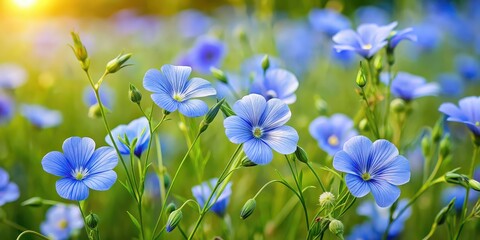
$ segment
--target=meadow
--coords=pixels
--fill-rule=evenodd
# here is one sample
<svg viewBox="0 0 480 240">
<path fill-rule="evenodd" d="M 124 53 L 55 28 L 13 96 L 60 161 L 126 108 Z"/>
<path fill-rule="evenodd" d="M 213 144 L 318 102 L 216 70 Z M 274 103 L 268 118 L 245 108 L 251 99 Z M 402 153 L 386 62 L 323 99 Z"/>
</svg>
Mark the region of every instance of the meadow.
<svg viewBox="0 0 480 240">
<path fill-rule="evenodd" d="M 231 5 L 210 3 L 200 10 L 186 5 L 161 14 L 132 7 L 94 16 L 69 15 L 33 16 L 34 1 L 14 1 L 32 5 L 18 5 L 14 13 L 0 16 L 0 122 L 0 239 L 408 239 L 474 239 L 480 232 L 480 164 L 480 1 L 368 1 L 372 5 L 339 1 L 264 1 L 232 1 Z"/>
</svg>

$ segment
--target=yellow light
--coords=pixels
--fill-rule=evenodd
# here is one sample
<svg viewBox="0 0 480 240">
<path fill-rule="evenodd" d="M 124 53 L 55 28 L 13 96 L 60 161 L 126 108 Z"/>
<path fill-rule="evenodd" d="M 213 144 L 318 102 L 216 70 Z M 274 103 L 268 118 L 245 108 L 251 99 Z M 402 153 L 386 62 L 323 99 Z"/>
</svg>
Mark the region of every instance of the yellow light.
<svg viewBox="0 0 480 240">
<path fill-rule="evenodd" d="M 36 4 L 37 0 L 13 0 L 14 4 L 21 8 L 28 8 L 32 7 Z"/>
</svg>

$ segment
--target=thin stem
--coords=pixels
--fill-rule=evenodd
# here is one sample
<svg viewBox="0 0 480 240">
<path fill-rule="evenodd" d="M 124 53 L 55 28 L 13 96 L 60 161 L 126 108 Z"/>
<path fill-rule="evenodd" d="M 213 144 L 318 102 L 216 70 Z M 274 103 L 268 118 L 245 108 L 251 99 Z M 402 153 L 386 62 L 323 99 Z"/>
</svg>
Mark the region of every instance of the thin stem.
<svg viewBox="0 0 480 240">
<path fill-rule="evenodd" d="M 286 154 L 285 157 L 286 159 L 293 176 L 293 178 L 298 189 L 298 195 L 304 211 L 305 215 L 307 230 L 307 232 L 310 228 L 310 225 L 309 220 L 308 213 L 304 198 L 302 189 L 297 179 L 296 173 L 293 168 Z"/>
<path fill-rule="evenodd" d="M 158 175 L 160 186 L 160 196 L 162 204 L 165 200 L 165 194 L 164 175 L 164 171 L 162 154 L 161 149 L 160 139 L 158 135 L 156 137 L 156 141 L 157 155 L 159 171 Z"/>
<path fill-rule="evenodd" d="M 390 108 L 391 90 L 391 86 L 393 78 L 392 69 L 392 65 L 389 63 L 387 66 L 388 82 L 386 92 L 386 99 L 385 97 L 386 103 L 385 109 L 384 124 L 384 138 L 386 138 L 387 134 L 389 116 L 390 112 Z"/>
<path fill-rule="evenodd" d="M 10 220 L 6 219 L 2 220 L 4 221 L 0 221 L 1 222 L 8 226 L 9 226 L 16 229 L 20 231 L 27 231 L 28 229 L 22 226 L 17 224 L 18 223 L 11 222 Z"/>
<path fill-rule="evenodd" d="M 306 163 L 306 164 L 311 171 L 314 175 L 316 177 L 317 181 L 319 184 L 323 192 L 326 192 L 326 188 L 324 186 L 322 182 L 313 168 L 309 162 Z"/>
<path fill-rule="evenodd" d="M 376 123 L 375 116 L 375 115 L 368 100 L 366 96 L 366 93 L 364 88 L 361 88 L 362 92 L 362 97 L 366 104 L 367 105 L 366 109 L 367 109 L 366 115 L 368 122 L 368 124 L 372 130 L 376 138 L 379 139 L 380 137 L 378 127 Z"/>
<path fill-rule="evenodd" d="M 81 205 L 82 205 L 80 201 L 76 202 L 78 203 L 78 206 L 81 213 L 82 217 L 84 221 L 84 228 L 88 238 L 91 239 L 87 226 L 86 220 L 85 217 L 84 212 Z"/>
<path fill-rule="evenodd" d="M 267 186 L 273 183 L 279 182 L 283 182 L 280 180 L 272 180 L 263 185 L 261 189 L 259 189 L 257 193 L 254 195 L 253 199 L 255 199 Z"/>
<path fill-rule="evenodd" d="M 50 240 L 49 239 L 49 238 L 35 231 L 31 230 L 26 230 L 24 231 L 20 234 L 18 236 L 16 239 L 16 240 L 20 240 L 24 235 L 31 234 L 36 236 L 42 239 Z"/>
</svg>

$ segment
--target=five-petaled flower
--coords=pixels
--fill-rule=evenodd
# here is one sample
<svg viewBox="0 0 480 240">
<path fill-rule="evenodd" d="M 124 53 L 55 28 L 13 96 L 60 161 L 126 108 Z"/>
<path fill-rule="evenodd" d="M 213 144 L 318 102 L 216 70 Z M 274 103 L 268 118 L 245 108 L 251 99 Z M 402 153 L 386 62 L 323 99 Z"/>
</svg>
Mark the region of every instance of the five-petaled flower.
<svg viewBox="0 0 480 240">
<path fill-rule="evenodd" d="M 336 170 L 347 173 L 345 178 L 347 187 L 354 197 L 363 197 L 371 191 L 378 206 L 383 207 L 387 207 L 393 204 L 398 198 L 400 194 L 400 189 L 396 186 L 407 183 L 410 179 L 410 170 L 409 161 L 404 157 L 400 155 L 395 145 L 386 140 L 378 140 L 373 143 L 367 138 L 363 136 L 355 136 L 345 143 L 342 150 L 336 153 L 333 161 L 333 165 Z"/>
<path fill-rule="evenodd" d="M 250 94 L 237 101 L 233 106 L 233 110 L 237 116 L 230 116 L 224 120 L 225 133 L 231 142 L 238 144 L 244 143 L 243 149 L 247 157 L 253 162 L 257 164 L 267 164 L 273 159 L 272 149 L 282 154 L 291 154 L 296 150 L 299 137 L 295 129 L 289 126 L 283 125 L 291 118 L 291 112 L 287 105 L 282 101 L 278 99 L 270 99 L 268 102 L 263 96 L 255 94 Z"/>
<path fill-rule="evenodd" d="M 188 81 L 188 78 L 192 71 L 191 67 L 183 66 L 163 65 L 160 71 L 156 69 L 151 69 L 146 72 L 143 83 L 144 87 L 149 91 L 154 92 L 151 96 L 152 100 L 160 107 L 169 112 L 173 112 L 177 110 L 184 115 L 188 117 L 198 117 L 207 113 L 208 109 L 208 105 L 204 102 L 194 98 L 215 95 L 216 91 L 207 80 L 199 78 L 193 78 Z"/>
<path fill-rule="evenodd" d="M 118 159 L 114 150 L 110 147 L 101 147 L 95 150 L 95 142 L 90 138 L 70 137 L 64 141 L 62 148 L 64 153 L 53 151 L 46 154 L 42 160 L 43 169 L 48 173 L 58 176 L 62 178 L 56 182 L 56 187 L 57 193 L 63 198 L 78 201 L 85 200 L 89 194 L 89 188 L 100 191 L 104 191 L 109 189 L 115 183 L 117 176 L 113 168 L 117 165 Z"/>
<path fill-rule="evenodd" d="M 296 96 L 294 93 L 297 89 L 299 85 L 298 81 L 294 74 L 284 69 L 279 68 L 271 69 L 269 68 L 264 75 L 257 75 L 255 80 L 252 84 L 250 93 L 253 93 L 262 95 L 268 100 L 273 98 L 277 98 L 281 100 L 287 104 L 293 104 L 296 100 Z"/>
<path fill-rule="evenodd" d="M 134 139 L 137 139 L 136 143 L 133 150 L 135 155 L 140 158 L 141 154 L 147 149 L 150 138 L 150 132 L 148 120 L 144 117 L 133 120 L 127 125 L 120 125 L 113 129 L 111 133 L 118 148 L 119 152 L 123 155 L 130 155 L 130 146 L 125 145 L 125 141 L 121 141 L 120 138 L 124 140 L 128 140 L 128 144 L 133 144 Z M 114 146 L 109 135 L 105 136 L 105 140 L 110 146 Z M 123 139 L 126 137 L 128 139 Z"/>
<path fill-rule="evenodd" d="M 309 127 L 309 131 L 313 138 L 318 141 L 318 146 L 332 156 L 338 151 L 342 149 L 344 143 L 349 139 L 359 133 L 353 128 L 353 121 L 344 114 L 333 114 L 330 118 L 322 116 L 315 119 L 312 122 Z"/>
<path fill-rule="evenodd" d="M 408 72 L 398 72 L 391 84 L 391 91 L 394 96 L 402 99 L 406 101 L 410 101 L 414 99 L 426 96 L 434 96 L 438 95 L 441 89 L 438 83 L 428 83 L 423 77 L 407 73 Z M 382 73 L 380 77 L 382 82 L 388 85 L 389 78 L 388 73 Z"/>
<path fill-rule="evenodd" d="M 84 223 L 82 215 L 78 207 L 74 205 L 57 204 L 49 209 L 46 214 L 46 219 L 40 226 L 41 232 L 45 235 L 52 239 L 60 240 L 69 239 L 73 234 L 84 226 Z"/>
<path fill-rule="evenodd" d="M 466 97 L 460 100 L 458 107 L 452 103 L 444 103 L 440 106 L 439 111 L 447 115 L 448 116 L 447 121 L 456 122 L 462 123 L 466 125 L 476 138 L 480 138 L 480 97 L 470 96 L 471 97 Z"/>
</svg>

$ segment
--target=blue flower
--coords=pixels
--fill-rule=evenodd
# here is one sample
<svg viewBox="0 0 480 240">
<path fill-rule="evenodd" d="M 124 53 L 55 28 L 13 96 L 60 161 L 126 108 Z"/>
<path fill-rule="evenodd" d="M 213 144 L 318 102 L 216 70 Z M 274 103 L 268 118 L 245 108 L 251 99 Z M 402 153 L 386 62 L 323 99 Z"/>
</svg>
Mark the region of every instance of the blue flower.
<svg viewBox="0 0 480 240">
<path fill-rule="evenodd" d="M 278 99 L 272 99 L 267 102 L 263 96 L 255 94 L 250 94 L 237 101 L 233 106 L 233 110 L 238 115 L 227 117 L 224 121 L 225 132 L 230 141 L 236 144 L 244 143 L 243 149 L 247 157 L 256 164 L 267 164 L 273 159 L 272 149 L 282 154 L 291 154 L 296 150 L 299 137 L 295 129 L 289 126 L 284 125 L 290 118 L 291 114 L 290 110 L 286 104 Z"/>
<path fill-rule="evenodd" d="M 342 149 L 345 142 L 352 137 L 358 134 L 356 130 L 353 127 L 353 121 L 344 114 L 333 114 L 330 118 L 321 116 L 313 120 L 309 127 L 309 131 L 313 138 L 318 141 L 318 146 L 332 156 L 338 151 Z"/>
<path fill-rule="evenodd" d="M 181 12 L 177 15 L 178 29 L 180 34 L 184 37 L 189 38 L 198 36 L 208 31 L 208 29 L 212 23 L 212 20 L 206 15 L 199 11 L 188 9 L 190 10 L 185 10 Z"/>
<path fill-rule="evenodd" d="M 388 48 L 391 49 L 395 49 L 398 44 L 402 41 L 404 40 L 417 41 L 417 37 L 415 33 L 413 32 L 413 28 L 408 28 L 401 30 L 392 32 L 391 36 L 389 40 Z"/>
<path fill-rule="evenodd" d="M 134 150 L 135 155 L 140 158 L 141 154 L 147 149 L 150 139 L 150 130 L 148 121 L 145 117 L 141 117 L 132 121 L 127 125 L 120 125 L 113 129 L 111 133 L 117 146 L 120 153 L 124 155 L 130 155 L 130 147 L 124 144 L 119 138 L 123 138 L 127 137 L 129 143 L 132 144 L 134 139 L 138 139 L 137 140 Z M 105 140 L 110 146 L 114 146 L 111 140 L 109 135 L 105 136 Z"/>
<path fill-rule="evenodd" d="M 406 101 L 410 101 L 417 98 L 427 96 L 436 96 L 440 91 L 440 86 L 436 83 L 427 83 L 425 79 L 422 77 L 404 72 L 398 72 L 391 84 L 391 91 L 394 96 L 402 99 Z M 386 84 L 388 83 L 388 73 L 382 73 L 380 77 L 382 82 Z"/>
<path fill-rule="evenodd" d="M 374 231 L 373 227 L 371 222 L 363 222 L 365 223 L 355 225 L 350 234 L 345 238 L 348 240 L 376 240 L 381 239 L 382 235 Z"/>
<path fill-rule="evenodd" d="M 148 199 L 152 199 L 160 197 L 160 184 L 159 177 L 156 173 L 150 172 L 152 173 L 148 173 L 145 179 L 145 195 Z"/>
<path fill-rule="evenodd" d="M 465 80 L 470 81 L 480 80 L 480 62 L 475 59 L 474 57 L 468 55 L 460 54 L 462 55 L 457 55 L 455 58 L 455 62 L 457 70 L 460 74 Z"/>
<path fill-rule="evenodd" d="M 446 205 L 454 198 L 455 198 L 454 207 L 457 212 L 461 212 L 466 194 L 466 190 L 464 187 L 460 186 L 456 186 L 452 187 L 449 187 L 443 190 L 441 198 L 442 200 L 442 204 Z M 468 202 L 471 203 L 476 201 L 480 196 L 478 192 L 471 190 L 469 195 Z"/>
<path fill-rule="evenodd" d="M 366 59 L 369 59 L 381 49 L 388 44 L 388 38 L 395 27 L 398 23 L 394 22 L 390 24 L 385 26 L 379 26 L 375 24 L 363 24 L 358 27 L 356 32 L 350 29 L 343 30 L 339 32 L 333 36 L 333 41 L 337 44 L 333 46 L 338 51 L 353 51 Z"/>
<path fill-rule="evenodd" d="M 78 234 L 81 229 L 84 225 L 83 218 L 80 211 L 77 206 L 73 205 L 57 204 L 52 207 L 47 211 L 46 216 L 46 220 L 42 222 L 40 227 L 42 234 L 43 234 L 51 239 L 58 240 L 64 240 L 68 239 L 73 235 Z"/>
<path fill-rule="evenodd" d="M 381 8 L 374 6 L 366 6 L 358 8 L 355 12 L 355 19 L 358 24 L 367 24 L 365 23 L 382 25 L 388 23 L 390 18 L 389 13 L 385 10 Z"/>
<path fill-rule="evenodd" d="M 104 191 L 109 189 L 115 183 L 117 176 L 113 169 L 117 164 L 118 160 L 115 151 L 110 147 L 101 147 L 95 150 L 95 142 L 90 138 L 70 137 L 64 141 L 62 146 L 64 153 L 56 151 L 50 152 L 43 157 L 42 162 L 43 168 L 46 172 L 62 178 L 56 182 L 56 189 L 58 194 L 63 198 L 76 201 L 85 200 L 89 194 L 89 188 L 98 191 Z"/>
<path fill-rule="evenodd" d="M 414 28 L 414 34 L 417 35 L 417 40 L 416 44 L 421 50 L 429 52 L 439 47 L 443 37 L 441 30 L 435 25 L 427 22 L 425 22 L 413 27 Z"/>
<path fill-rule="evenodd" d="M 231 187 L 232 183 L 230 181 L 226 186 L 221 194 L 219 195 L 218 191 L 215 193 L 210 201 L 214 201 L 218 197 L 217 201 L 211 204 L 211 209 L 215 213 L 220 216 L 224 216 L 227 207 L 232 193 Z M 214 187 L 217 183 L 218 179 L 214 178 L 208 181 L 204 182 L 199 185 L 192 187 L 192 193 L 195 198 L 201 207 L 203 207 L 211 194 Z M 210 202 L 208 205 L 210 206 Z"/>
<path fill-rule="evenodd" d="M 294 74 L 286 70 L 278 68 L 273 69 L 269 68 L 264 75 L 258 75 L 255 79 L 251 86 L 250 93 L 259 94 L 263 96 L 268 100 L 273 98 L 277 98 L 281 100 L 287 104 L 293 104 L 296 100 L 296 96 L 294 93 L 297 89 L 299 85 L 298 81 Z"/>
<path fill-rule="evenodd" d="M 25 104 L 21 106 L 20 113 L 26 118 L 35 126 L 39 128 L 48 128 L 57 126 L 62 123 L 62 116 L 60 112 L 55 110 L 51 110 L 40 105 L 30 105 Z"/>
<path fill-rule="evenodd" d="M 332 36 L 342 30 L 350 28 L 351 23 L 349 19 L 340 13 L 334 10 L 328 9 L 312 9 L 309 13 L 309 21 L 315 31 L 321 32 L 326 34 Z"/>
<path fill-rule="evenodd" d="M 445 96 L 452 97 L 461 97 L 465 89 L 464 83 L 459 75 L 451 73 L 442 73 L 444 74 L 440 74 L 437 78 L 437 82 L 439 83 L 441 89 L 440 93 Z"/>
<path fill-rule="evenodd" d="M 452 103 L 443 103 L 438 110 L 448 116 L 447 121 L 453 122 L 457 122 L 465 124 L 469 129 L 476 137 L 480 137 L 480 97 L 471 96 L 463 98 L 459 102 L 459 107 L 458 107 Z"/>
<path fill-rule="evenodd" d="M 150 96 L 156 104 L 168 112 L 173 112 L 177 110 L 184 115 L 188 117 L 196 117 L 204 115 L 208 112 L 208 107 L 206 103 L 200 100 L 194 98 L 215 95 L 216 91 L 207 80 L 199 78 L 193 78 L 188 81 L 188 78 L 191 73 L 192 68 L 183 66 L 163 65 L 160 71 L 156 69 L 151 69 L 146 72 L 143 83 L 144 88 L 154 93 Z"/>
<path fill-rule="evenodd" d="M 407 183 L 410 179 L 410 168 L 408 160 L 399 154 L 395 145 L 384 139 L 378 140 L 373 143 L 367 138 L 363 136 L 355 136 L 345 143 L 342 150 L 337 152 L 334 157 L 333 164 L 334 168 L 339 171 L 347 173 L 345 178 L 346 184 L 353 196 L 358 197 L 363 197 L 371 191 L 378 206 L 383 207 L 387 207 L 393 204 L 398 198 L 400 194 L 400 189 L 396 186 Z"/>
<path fill-rule="evenodd" d="M 112 107 L 113 90 L 105 84 L 103 84 L 99 90 L 100 100 L 101 98 L 102 103 L 105 107 L 110 108 Z M 95 96 L 93 89 L 89 86 L 85 88 L 83 96 L 83 99 L 86 105 L 90 107 L 96 104 L 97 104 L 97 100 Z"/>
<path fill-rule="evenodd" d="M 0 64 L 0 88 L 7 89 L 14 89 L 24 84 L 27 79 L 27 73 L 25 69 L 20 66 L 16 64 L 10 63 Z"/>
<path fill-rule="evenodd" d="M 7 122 L 13 117 L 14 113 L 14 103 L 12 99 L 6 95 L 0 93 L 0 124 L 6 123 Z"/>
<path fill-rule="evenodd" d="M 219 66 L 225 56 L 226 52 L 226 48 L 225 44 L 221 41 L 215 38 L 211 37 L 201 37 L 197 39 L 195 44 L 188 54 L 193 69 L 201 73 L 205 74 L 210 73 L 210 68 Z"/>
<path fill-rule="evenodd" d="M 385 231 L 389 222 L 390 208 L 381 208 L 379 207 L 371 201 L 367 201 L 362 203 L 357 209 L 357 213 L 360 215 L 369 217 L 374 230 L 378 234 L 379 238 Z M 393 214 L 393 217 L 396 218 L 396 221 L 392 223 L 388 235 L 389 239 L 393 239 L 397 236 L 403 231 L 405 222 L 408 220 L 411 214 L 411 209 L 410 207 L 398 217 L 399 210 L 407 206 L 409 200 L 403 199 L 398 202 L 397 207 Z"/>
<path fill-rule="evenodd" d="M 9 202 L 12 202 L 18 199 L 20 194 L 19 191 L 17 184 L 14 183 L 9 181 L 9 176 L 7 172 L 2 168 L 0 168 L 0 207 Z"/>
</svg>

